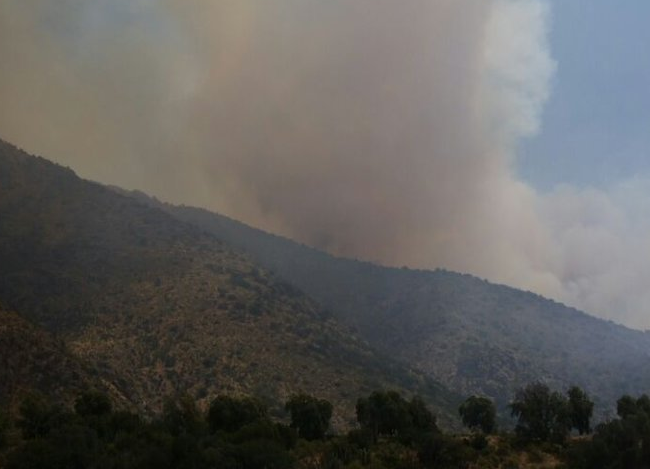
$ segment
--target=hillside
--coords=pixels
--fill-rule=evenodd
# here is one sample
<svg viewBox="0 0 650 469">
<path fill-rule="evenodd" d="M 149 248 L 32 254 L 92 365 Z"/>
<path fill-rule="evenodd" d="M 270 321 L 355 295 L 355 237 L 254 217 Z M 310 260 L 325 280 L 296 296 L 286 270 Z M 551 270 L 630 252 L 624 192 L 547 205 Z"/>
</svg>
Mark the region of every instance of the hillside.
<svg viewBox="0 0 650 469">
<path fill-rule="evenodd" d="M 249 253 L 260 263 L 305 292 L 376 348 L 422 370 L 461 394 L 479 393 L 494 397 L 502 406 L 508 401 L 516 387 L 539 379 L 559 389 L 573 383 L 584 387 L 600 402 L 609 407 L 621 394 L 646 392 L 650 385 L 650 371 L 645 365 L 650 355 L 650 335 L 598 319 L 535 294 L 493 284 L 475 277 L 441 270 L 430 271 L 389 268 L 358 261 L 338 258 L 289 240 L 260 231 L 230 219 L 201 209 L 165 205 L 149 198 L 149 203 L 158 205 L 180 219 L 195 224 Z M 143 194 L 133 194 L 143 200 Z"/>
<path fill-rule="evenodd" d="M 160 409 L 163 396 L 186 392 L 203 404 L 218 393 L 252 393 L 265 399 L 278 414 L 286 396 L 294 392 L 302 391 L 329 399 L 342 411 L 335 419 L 340 426 L 353 418 L 353 400 L 377 388 L 390 387 L 409 393 L 420 393 L 443 414 L 452 414 L 458 398 L 427 378 L 379 354 L 297 290 L 212 235 L 176 219 L 170 215 L 94 183 L 79 179 L 72 171 L 23 152 L 0 141 L 0 298 L 9 309 L 16 311 L 60 340 L 76 359 L 86 364 L 105 382 L 112 383 L 136 406 L 151 413 Z"/>
<path fill-rule="evenodd" d="M 99 389 L 108 394 L 117 405 L 129 405 L 119 390 L 95 376 L 90 368 L 79 361 L 66 349 L 65 345 L 41 328 L 31 323 L 16 313 L 5 311 L 0 308 L 0 408 L 16 409 L 19 403 L 17 398 L 32 393 L 46 395 L 54 402 L 69 405 L 82 390 L 91 388 Z"/>
</svg>

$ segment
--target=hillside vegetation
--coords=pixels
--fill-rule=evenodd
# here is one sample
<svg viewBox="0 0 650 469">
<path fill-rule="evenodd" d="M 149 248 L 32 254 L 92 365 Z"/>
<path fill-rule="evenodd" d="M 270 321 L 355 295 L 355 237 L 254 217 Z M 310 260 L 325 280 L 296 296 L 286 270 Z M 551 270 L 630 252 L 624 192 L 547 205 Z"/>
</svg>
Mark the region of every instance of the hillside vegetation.
<svg viewBox="0 0 650 469">
<path fill-rule="evenodd" d="M 289 240 L 260 231 L 223 216 L 195 208 L 161 204 L 136 192 L 134 196 L 163 208 L 178 218 L 201 227 L 253 256 L 258 262 L 315 299 L 338 319 L 351 327 L 374 347 L 419 369 L 463 395 L 482 394 L 492 397 L 502 406 L 510 399 L 515 389 L 528 382 L 540 380 L 560 389 L 574 383 L 587 389 L 597 402 L 612 404 L 620 394 L 645 392 L 650 386 L 650 370 L 644 365 L 650 357 L 650 335 L 598 319 L 535 294 L 488 282 L 475 277 L 442 270 L 432 271 L 390 268 L 353 260 L 338 258 Z"/>
<path fill-rule="evenodd" d="M 119 390 L 98 378 L 89 367 L 84 365 L 70 353 L 62 342 L 54 338 L 51 334 L 17 314 L 12 312 L 5 311 L 0 308 L 0 408 L 8 409 L 12 412 L 16 410 L 21 399 L 27 395 L 38 394 L 47 395 L 52 402 L 62 405 L 70 405 L 78 394 L 90 387 L 101 390 L 111 397 L 120 406 L 127 404 Z"/>
<path fill-rule="evenodd" d="M 62 342 L 71 355 L 105 382 L 110 383 L 138 408 L 150 413 L 160 411 L 164 395 L 189 394 L 202 405 L 218 393 L 253 393 L 268 402 L 272 413 L 293 392 L 304 391 L 328 399 L 337 405 L 336 425 L 345 426 L 353 419 L 349 398 L 377 388 L 386 387 L 423 395 L 443 416 L 452 414 L 458 398 L 426 377 L 378 353 L 304 294 L 218 239 L 161 211 L 99 185 L 79 179 L 72 171 L 26 153 L 0 142 L 0 301 Z"/>
</svg>

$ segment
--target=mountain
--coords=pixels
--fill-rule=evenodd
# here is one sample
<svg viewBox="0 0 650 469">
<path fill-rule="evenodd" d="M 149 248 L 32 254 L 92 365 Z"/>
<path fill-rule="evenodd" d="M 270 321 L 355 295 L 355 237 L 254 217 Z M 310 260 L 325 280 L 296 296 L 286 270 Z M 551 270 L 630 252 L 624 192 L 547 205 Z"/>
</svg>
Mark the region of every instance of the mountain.
<svg viewBox="0 0 650 469">
<path fill-rule="evenodd" d="M 218 393 L 245 393 L 259 395 L 280 415 L 284 401 L 291 393 L 302 391 L 330 400 L 338 412 L 335 419 L 341 427 L 353 419 L 355 399 L 381 387 L 422 394 L 449 422 L 459 398 L 433 380 L 377 352 L 300 291 L 215 236 L 133 198 L 77 177 L 71 170 L 27 154 L 5 142 L 0 142 L 0 302 L 64 345 L 65 353 L 92 371 L 97 378 L 119 390 L 131 405 L 149 412 L 159 412 L 164 395 L 187 393 L 204 404 Z M 26 341 L 32 329 L 25 327 Z"/>
<path fill-rule="evenodd" d="M 16 409 L 19 403 L 18 398 L 25 395 L 34 393 L 46 395 L 56 403 L 70 405 L 82 390 L 91 388 L 99 389 L 111 396 L 116 405 L 125 405 L 125 398 L 116 388 L 98 378 L 90 369 L 74 357 L 66 348 L 64 344 L 49 333 L 18 314 L 0 309 L 0 408 Z"/>
<path fill-rule="evenodd" d="M 353 260 L 338 258 L 317 250 L 250 227 L 226 217 L 196 208 L 163 204 L 140 193 L 132 193 L 135 197 L 164 209 L 179 219 L 204 229 L 253 256 L 255 260 L 316 300 L 335 317 L 380 351 L 419 369 L 463 395 L 475 393 L 491 396 L 503 407 L 517 388 L 532 381 L 542 381 L 560 389 L 576 383 L 584 388 L 609 409 L 622 393 L 639 394 L 650 389 L 650 370 L 646 365 L 650 356 L 650 334 L 630 329 L 597 318 L 535 294 L 496 284 L 471 276 L 440 270 L 432 271 L 390 268 Z"/>
</svg>

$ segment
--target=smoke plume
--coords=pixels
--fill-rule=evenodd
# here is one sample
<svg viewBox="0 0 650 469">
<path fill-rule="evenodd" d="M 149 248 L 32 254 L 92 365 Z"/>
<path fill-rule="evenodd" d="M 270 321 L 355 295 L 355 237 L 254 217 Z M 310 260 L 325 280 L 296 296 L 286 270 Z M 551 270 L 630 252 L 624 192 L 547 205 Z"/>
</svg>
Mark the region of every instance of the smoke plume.
<svg viewBox="0 0 650 469">
<path fill-rule="evenodd" d="M 547 46 L 548 10 L 545 0 L 277 0 L 273 1 L 125 0 L 10 0 L 0 3 L 0 133 L 11 142 L 75 168 L 84 177 L 144 190 L 169 201 L 200 205 L 338 254 L 395 265 L 460 270 L 539 292 L 635 326 L 645 325 L 645 319 L 620 295 L 643 295 L 643 285 L 628 282 L 632 269 L 648 270 L 631 251 L 643 248 L 642 227 L 630 221 L 637 208 L 620 206 L 628 188 L 621 188 L 620 197 L 561 188 L 550 195 L 540 195 L 515 176 L 517 143 L 536 132 L 555 66 Z M 606 218 L 595 207 L 603 204 L 611 208 Z M 604 250 L 613 258 L 594 261 Z"/>
</svg>

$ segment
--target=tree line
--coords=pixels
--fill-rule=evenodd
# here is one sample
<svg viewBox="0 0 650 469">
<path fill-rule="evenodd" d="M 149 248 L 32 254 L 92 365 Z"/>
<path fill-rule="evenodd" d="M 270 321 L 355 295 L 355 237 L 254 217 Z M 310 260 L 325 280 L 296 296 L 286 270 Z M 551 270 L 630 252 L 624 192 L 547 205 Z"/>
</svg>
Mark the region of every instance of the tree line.
<svg viewBox="0 0 650 469">
<path fill-rule="evenodd" d="M 117 409 L 105 394 L 92 390 L 81 393 L 70 410 L 55 404 L 42 396 L 31 395 L 23 400 L 14 418 L 0 412 L 0 466 L 8 469 L 73 468 L 113 469 L 124 468 L 169 468 L 282 469 L 437 468 L 506 467 L 517 460 L 514 454 L 523 451 L 552 453 L 566 468 L 605 469 L 650 467 L 650 398 L 623 396 L 617 403 L 617 418 L 590 428 L 594 404 L 582 389 L 573 386 L 563 395 L 540 383 L 533 383 L 518 390 L 508 408 L 516 421 L 513 433 L 497 432 L 497 413 L 493 402 L 484 396 L 472 396 L 459 405 L 458 414 L 470 433 L 461 435 L 446 434 L 438 427 L 435 416 L 420 397 L 406 398 L 394 391 L 376 391 L 356 401 L 357 426 L 345 434 L 335 435 L 330 428 L 333 408 L 329 401 L 305 394 L 292 395 L 285 404 L 286 421 L 271 419 L 265 405 L 255 397 L 219 395 L 203 412 L 189 396 L 165 399 L 161 415 L 147 419 L 135 413 Z M 591 435 L 583 438 L 570 438 L 572 435 Z"/>
</svg>

